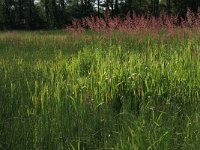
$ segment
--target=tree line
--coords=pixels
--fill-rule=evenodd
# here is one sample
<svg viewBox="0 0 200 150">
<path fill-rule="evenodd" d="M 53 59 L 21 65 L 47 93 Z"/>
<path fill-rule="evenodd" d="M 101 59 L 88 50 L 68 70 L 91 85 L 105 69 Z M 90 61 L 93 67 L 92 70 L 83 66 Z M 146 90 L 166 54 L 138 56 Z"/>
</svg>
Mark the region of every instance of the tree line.
<svg viewBox="0 0 200 150">
<path fill-rule="evenodd" d="M 97 16 L 101 17 L 110 16 L 118 16 L 125 17 L 128 12 L 133 12 L 137 15 L 142 15 L 149 14 L 156 17 L 159 16 L 160 12 L 165 12 L 169 15 L 177 15 L 181 18 L 185 18 L 188 9 L 190 9 L 195 15 L 198 11 L 198 7 L 200 6 L 200 0 L 0 0 L 0 29 L 30 29 L 53 28 L 61 28 L 70 23 L 73 18 L 81 18 L 91 16 Z"/>
</svg>

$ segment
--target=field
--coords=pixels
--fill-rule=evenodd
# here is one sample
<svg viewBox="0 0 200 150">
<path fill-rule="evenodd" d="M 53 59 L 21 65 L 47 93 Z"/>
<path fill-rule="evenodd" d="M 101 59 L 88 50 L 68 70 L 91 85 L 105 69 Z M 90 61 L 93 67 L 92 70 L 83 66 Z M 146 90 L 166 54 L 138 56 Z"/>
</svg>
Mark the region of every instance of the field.
<svg viewBox="0 0 200 150">
<path fill-rule="evenodd" d="M 0 32 L 0 149 L 19 150 L 27 149 L 78 150 L 111 150 L 180 149 L 195 150 L 200 148 L 200 66 L 199 62 L 200 54 L 200 37 L 199 33 L 192 32 L 178 32 L 172 36 L 168 36 L 161 31 L 157 34 L 149 33 L 145 33 L 126 34 L 115 32 L 107 34 L 102 33 L 88 32 L 75 35 L 64 30 L 60 31 L 20 31 Z"/>
</svg>

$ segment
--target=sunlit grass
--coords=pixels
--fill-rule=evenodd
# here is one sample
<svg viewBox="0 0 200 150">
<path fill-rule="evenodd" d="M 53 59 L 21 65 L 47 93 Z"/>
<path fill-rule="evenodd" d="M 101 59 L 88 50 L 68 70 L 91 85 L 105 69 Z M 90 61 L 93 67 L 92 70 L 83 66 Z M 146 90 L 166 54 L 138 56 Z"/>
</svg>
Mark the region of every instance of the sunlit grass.
<svg viewBox="0 0 200 150">
<path fill-rule="evenodd" d="M 148 35 L 125 35 L 118 33 L 109 36 L 101 35 L 95 35 L 91 33 L 85 34 L 78 37 L 65 33 L 56 32 L 50 33 L 43 31 L 39 32 L 6 32 L 0 34 L 0 145 L 0 149 L 117 149 L 121 150 L 138 149 L 198 149 L 200 145 L 199 141 L 200 137 L 200 107 L 199 103 L 200 93 L 200 72 L 199 57 L 200 53 L 199 43 L 200 39 L 197 35 L 180 37 L 178 35 L 170 38 L 160 34 L 160 37 Z"/>
</svg>

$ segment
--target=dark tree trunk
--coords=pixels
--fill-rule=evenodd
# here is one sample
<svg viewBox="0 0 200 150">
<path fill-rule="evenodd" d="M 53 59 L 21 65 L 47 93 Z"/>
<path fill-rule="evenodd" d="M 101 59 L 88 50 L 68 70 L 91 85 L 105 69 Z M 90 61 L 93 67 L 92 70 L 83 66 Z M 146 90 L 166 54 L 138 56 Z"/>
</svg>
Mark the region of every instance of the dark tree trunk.
<svg viewBox="0 0 200 150">
<path fill-rule="evenodd" d="M 22 23 L 23 13 L 22 0 L 19 0 L 19 23 L 21 24 Z"/>
<path fill-rule="evenodd" d="M 111 0 L 110 5 L 111 3 L 111 12 L 112 16 L 115 14 L 114 9 L 114 4 L 115 6 L 114 0 Z"/>
<path fill-rule="evenodd" d="M 159 13 L 159 0 L 154 0 L 155 11 L 154 16 L 157 17 L 158 17 Z"/>
<path fill-rule="evenodd" d="M 84 13 L 86 16 L 87 12 L 87 0 L 85 0 L 84 3 Z"/>
<path fill-rule="evenodd" d="M 118 7 L 118 0 L 115 0 L 115 12 L 117 16 L 119 12 Z"/>
<path fill-rule="evenodd" d="M 59 16 L 60 19 L 59 20 L 62 25 L 65 21 L 64 22 L 65 18 L 65 4 L 64 0 L 60 0 L 60 18 Z"/>
<path fill-rule="evenodd" d="M 51 17 L 52 21 L 52 25 L 55 26 L 56 22 L 57 15 L 56 2 L 55 0 L 52 0 L 52 14 L 51 15 L 52 19 Z"/>
<path fill-rule="evenodd" d="M 33 14 L 34 4 L 34 0 L 29 0 L 29 28 L 32 28 L 33 26 L 34 15 Z"/>
<path fill-rule="evenodd" d="M 87 2 L 88 15 L 92 15 L 91 5 L 91 1 L 89 0 Z"/>
<path fill-rule="evenodd" d="M 9 4 L 8 0 L 5 0 L 5 16 L 4 14 L 5 18 L 5 24 L 8 28 L 9 27 L 11 23 L 10 20 L 10 15 Z"/>
<path fill-rule="evenodd" d="M 106 17 L 108 17 L 110 12 L 109 11 L 109 0 L 106 0 Z"/>
<path fill-rule="evenodd" d="M 132 11 L 132 0 L 128 0 L 128 12 Z"/>
<path fill-rule="evenodd" d="M 159 13 L 159 0 L 151 0 L 152 10 L 152 12 L 153 16 L 158 17 Z"/>
<path fill-rule="evenodd" d="M 63 13 L 65 10 L 65 5 L 64 0 L 60 0 L 60 6 Z"/>
<path fill-rule="evenodd" d="M 167 0 L 167 11 L 168 15 L 171 15 L 171 0 Z"/>
<path fill-rule="evenodd" d="M 98 9 L 97 7 L 98 11 L 98 17 L 100 17 L 100 0 L 97 1 L 98 5 L 97 3 L 98 7 L 97 5 Z"/>
<path fill-rule="evenodd" d="M 45 0 L 45 13 L 48 26 L 49 26 L 50 22 L 50 13 L 49 4 L 49 0 Z"/>
</svg>

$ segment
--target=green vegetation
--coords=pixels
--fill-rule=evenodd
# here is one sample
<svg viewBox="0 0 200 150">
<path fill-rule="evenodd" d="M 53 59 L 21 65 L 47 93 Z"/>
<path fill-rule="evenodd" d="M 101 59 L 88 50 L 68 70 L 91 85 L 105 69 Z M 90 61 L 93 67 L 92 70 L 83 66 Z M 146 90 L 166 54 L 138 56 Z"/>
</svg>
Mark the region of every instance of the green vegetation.
<svg viewBox="0 0 200 150">
<path fill-rule="evenodd" d="M 53 149 L 90 150 L 99 149 L 127 150 L 136 149 L 198 149 L 200 145 L 200 66 L 199 62 L 200 52 L 200 35 L 193 33 L 182 36 L 178 34 L 171 37 L 167 37 L 163 34 L 156 35 L 150 34 L 136 34 L 124 35 L 121 33 L 115 33 L 108 35 L 89 33 L 82 34 L 78 37 L 62 31 L 50 32 L 39 31 L 35 32 L 0 32 L 0 149 L 18 150 L 29 149 Z"/>
</svg>

